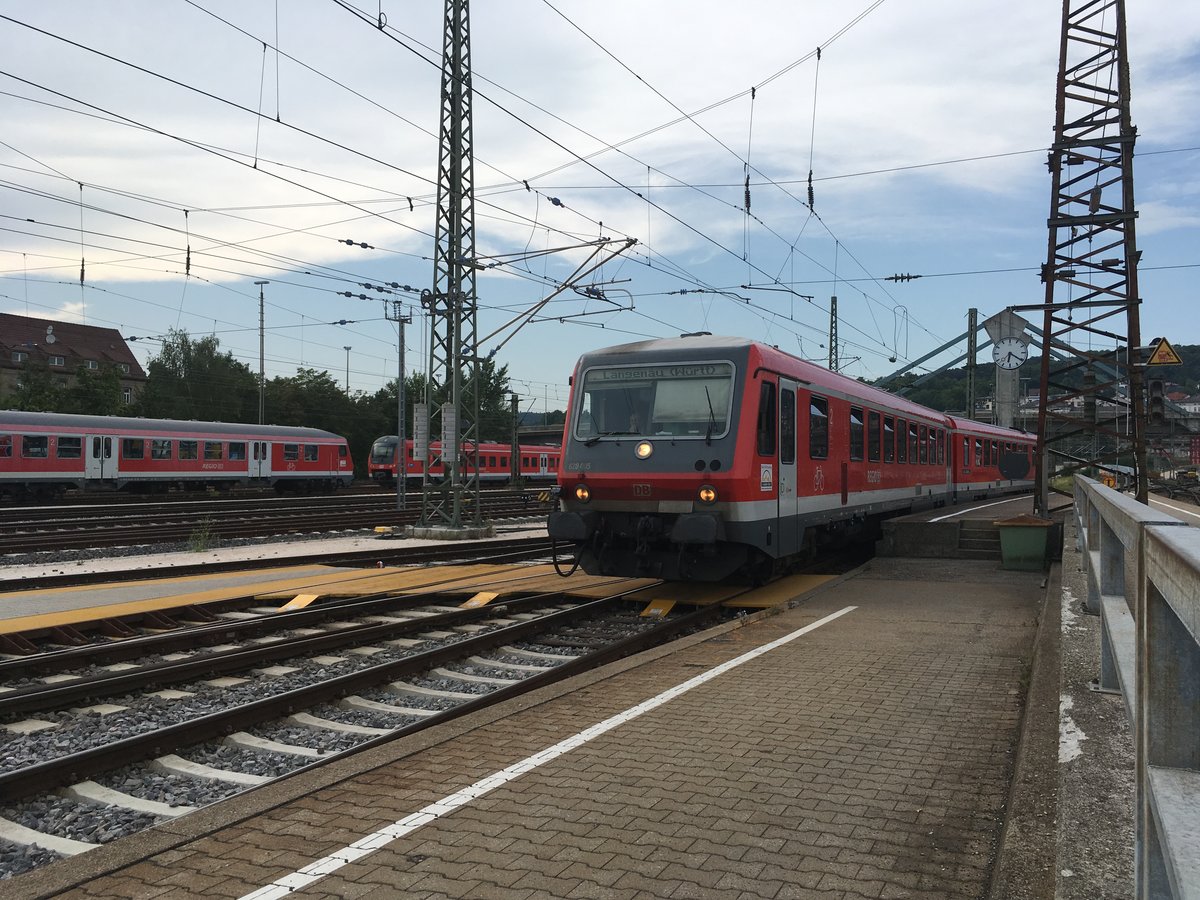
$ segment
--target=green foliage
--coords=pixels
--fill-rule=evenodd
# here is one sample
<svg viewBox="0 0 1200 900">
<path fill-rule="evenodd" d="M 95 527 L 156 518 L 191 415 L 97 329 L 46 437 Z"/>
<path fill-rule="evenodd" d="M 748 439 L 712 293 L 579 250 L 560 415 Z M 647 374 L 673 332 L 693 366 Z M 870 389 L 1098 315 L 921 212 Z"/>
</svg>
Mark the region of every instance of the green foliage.
<svg viewBox="0 0 1200 900">
<path fill-rule="evenodd" d="M 4 398 L 3 405 L 14 410 L 41 412 L 65 411 L 65 389 L 57 383 L 49 370 L 47 362 L 43 359 L 36 360 L 32 357 L 23 364 L 19 384 Z"/>
<path fill-rule="evenodd" d="M 214 335 L 192 341 L 184 330 L 172 330 L 162 346 L 160 353 L 150 360 L 147 369 L 148 380 L 137 403 L 137 413 L 151 418 L 235 422 L 257 422 L 258 396 L 257 377 L 230 353 L 219 353 L 219 340 Z"/>
</svg>

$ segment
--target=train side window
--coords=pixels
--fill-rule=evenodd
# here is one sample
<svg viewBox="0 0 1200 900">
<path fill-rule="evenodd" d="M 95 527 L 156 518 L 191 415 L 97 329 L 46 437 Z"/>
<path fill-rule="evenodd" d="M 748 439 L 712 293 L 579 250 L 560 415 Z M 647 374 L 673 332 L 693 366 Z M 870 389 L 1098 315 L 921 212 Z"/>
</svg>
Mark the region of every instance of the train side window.
<svg viewBox="0 0 1200 900">
<path fill-rule="evenodd" d="M 918 440 L 918 424 L 914 422 L 909 422 L 909 438 L 908 442 L 909 448 L 909 459 L 912 464 L 917 464 L 919 459 Z"/>
<path fill-rule="evenodd" d="M 283 445 L 282 453 L 284 461 L 295 461 L 299 459 L 299 444 L 287 443 Z"/>
<path fill-rule="evenodd" d="M 945 465 L 946 433 L 943 429 L 939 429 L 937 433 L 937 463 L 940 465 Z"/>
<path fill-rule="evenodd" d="M 179 440 L 179 460 L 194 460 L 198 459 L 198 442 L 194 440 Z"/>
<path fill-rule="evenodd" d="M 169 439 L 152 439 L 151 444 L 151 458 L 157 460 L 168 460 L 172 458 L 172 441 Z"/>
<path fill-rule="evenodd" d="M 886 415 L 883 419 L 883 462 L 890 463 L 894 461 L 895 453 L 895 425 L 894 418 Z"/>
<path fill-rule="evenodd" d="M 899 463 L 907 463 L 908 459 L 906 434 L 907 432 L 907 424 L 906 420 L 900 419 L 897 424 L 897 432 L 896 436 L 897 444 L 897 459 Z"/>
<path fill-rule="evenodd" d="M 919 458 L 920 464 L 927 464 L 928 460 L 928 451 L 927 428 L 924 424 L 919 426 Z"/>
<path fill-rule="evenodd" d="M 986 439 L 983 443 L 983 462 L 984 466 L 989 466 L 992 462 L 990 450 L 990 443 Z"/>
<path fill-rule="evenodd" d="M 927 435 L 928 457 L 928 462 L 932 464 L 936 463 L 936 438 L 935 429 L 929 427 Z"/>
<path fill-rule="evenodd" d="M 319 456 L 319 449 L 318 445 L 305 444 L 304 447 L 304 457 L 305 461 L 314 462 L 318 460 Z"/>
<path fill-rule="evenodd" d="M 796 456 L 796 404 L 795 391 L 788 389 L 782 389 L 780 396 L 780 464 L 794 464 Z"/>
<path fill-rule="evenodd" d="M 24 436 L 22 440 L 22 458 L 48 458 L 48 438 L 44 436 Z"/>
<path fill-rule="evenodd" d="M 0 458 L 11 458 L 12 454 L 12 435 L 0 435 Z"/>
<path fill-rule="evenodd" d="M 348 454 L 348 450 L 346 445 L 338 445 L 338 454 L 339 458 L 346 458 Z"/>
<path fill-rule="evenodd" d="M 849 457 L 851 461 L 861 461 L 864 457 L 864 431 L 863 408 L 851 407 L 849 414 Z"/>
<path fill-rule="evenodd" d="M 810 401 L 810 414 L 809 427 L 810 459 L 824 459 L 828 458 L 829 436 L 829 402 L 825 397 L 811 396 Z"/>
<path fill-rule="evenodd" d="M 961 464 L 964 469 L 970 466 L 970 438 L 964 437 L 962 441 L 962 449 Z"/>
<path fill-rule="evenodd" d="M 974 442 L 974 448 L 975 466 L 982 466 L 983 453 L 982 448 L 983 441 L 977 437 Z"/>
<path fill-rule="evenodd" d="M 241 461 L 246 459 L 246 442 L 230 442 L 229 446 L 228 457 L 231 460 L 236 460 Z"/>
<path fill-rule="evenodd" d="M 776 439 L 775 384 L 770 382 L 762 382 L 760 389 L 760 398 L 757 419 L 757 451 L 759 455 L 772 456 L 776 453 Z"/>
<path fill-rule="evenodd" d="M 879 413 L 874 411 L 867 411 L 867 461 L 876 462 L 880 461 L 881 417 Z"/>
<path fill-rule="evenodd" d="M 121 443 L 121 459 L 145 459 L 145 439 L 124 438 Z"/>
<path fill-rule="evenodd" d="M 223 459 L 223 447 L 221 442 L 217 441 L 204 441 L 204 459 L 209 460 L 219 460 Z"/>
<path fill-rule="evenodd" d="M 997 441 L 993 440 L 991 443 L 991 447 L 992 461 L 994 465 L 998 465 L 999 461 L 998 448 Z"/>
<path fill-rule="evenodd" d="M 78 437 L 62 436 L 58 436 L 56 444 L 56 457 L 59 459 L 79 459 L 82 455 L 82 438 Z"/>
</svg>

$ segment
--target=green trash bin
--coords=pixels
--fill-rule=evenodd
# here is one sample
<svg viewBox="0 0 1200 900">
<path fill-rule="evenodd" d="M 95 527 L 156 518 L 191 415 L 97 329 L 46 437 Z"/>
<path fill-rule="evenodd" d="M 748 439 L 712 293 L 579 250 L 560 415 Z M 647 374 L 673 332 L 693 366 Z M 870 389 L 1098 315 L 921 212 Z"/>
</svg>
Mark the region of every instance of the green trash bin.
<svg viewBox="0 0 1200 900">
<path fill-rule="evenodd" d="M 1027 514 L 995 521 L 1000 536 L 1002 569 L 1029 571 L 1043 571 L 1047 568 L 1049 553 L 1049 535 L 1054 521 Z"/>
</svg>

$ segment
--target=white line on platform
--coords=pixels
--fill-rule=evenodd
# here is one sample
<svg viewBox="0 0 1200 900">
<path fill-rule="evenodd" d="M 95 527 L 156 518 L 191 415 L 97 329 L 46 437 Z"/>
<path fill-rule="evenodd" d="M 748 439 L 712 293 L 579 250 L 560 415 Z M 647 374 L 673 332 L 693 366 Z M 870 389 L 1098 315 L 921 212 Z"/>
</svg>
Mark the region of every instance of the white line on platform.
<svg viewBox="0 0 1200 900">
<path fill-rule="evenodd" d="M 1150 502 L 1167 508 L 1173 511 L 1196 518 L 1200 518 L 1200 514 L 1181 507 L 1170 504 L 1155 498 L 1150 498 Z"/>
<path fill-rule="evenodd" d="M 794 640 L 854 610 L 856 606 L 848 606 L 821 619 L 715 667 L 520 761 L 426 807 L 263 887 L 243 896 L 240 900 L 274 900 L 285 897 L 294 891 L 308 886 L 348 864 L 403 837 L 466 804 L 617 727 L 624 724 L 729 671 Z"/>
<path fill-rule="evenodd" d="M 1024 495 L 990 503 L 961 510 L 929 520 L 931 522 L 937 522 L 980 509 L 1015 501 L 1016 500 L 1026 499 L 1025 495 Z"/>
</svg>

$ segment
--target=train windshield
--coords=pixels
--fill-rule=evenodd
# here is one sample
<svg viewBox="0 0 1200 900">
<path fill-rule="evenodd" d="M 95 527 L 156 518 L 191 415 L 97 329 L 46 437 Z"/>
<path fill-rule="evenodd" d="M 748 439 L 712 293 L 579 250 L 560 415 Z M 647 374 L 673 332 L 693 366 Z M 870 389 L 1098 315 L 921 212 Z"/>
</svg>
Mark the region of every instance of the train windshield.
<svg viewBox="0 0 1200 900">
<path fill-rule="evenodd" d="M 398 442 L 398 437 L 394 436 L 378 438 L 372 445 L 370 453 L 370 462 L 377 463 L 392 463 L 395 459 L 396 449 Z"/>
<path fill-rule="evenodd" d="M 647 437 L 666 436 L 711 439 L 724 435 L 728 430 L 733 389 L 734 365 L 726 362 L 709 362 L 596 368 L 587 371 L 583 380 L 580 405 L 574 429 L 575 437 L 582 440 L 621 436 Z"/>
</svg>

